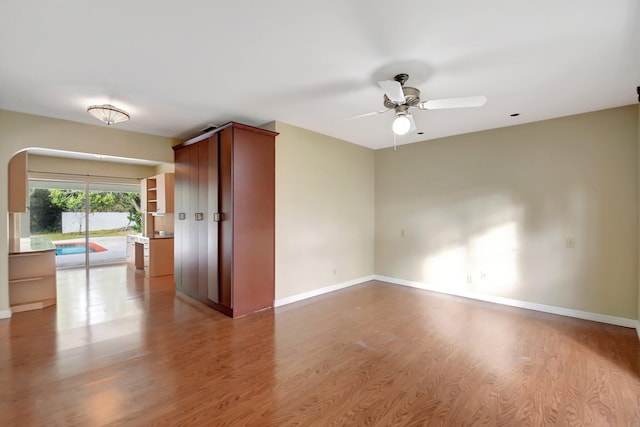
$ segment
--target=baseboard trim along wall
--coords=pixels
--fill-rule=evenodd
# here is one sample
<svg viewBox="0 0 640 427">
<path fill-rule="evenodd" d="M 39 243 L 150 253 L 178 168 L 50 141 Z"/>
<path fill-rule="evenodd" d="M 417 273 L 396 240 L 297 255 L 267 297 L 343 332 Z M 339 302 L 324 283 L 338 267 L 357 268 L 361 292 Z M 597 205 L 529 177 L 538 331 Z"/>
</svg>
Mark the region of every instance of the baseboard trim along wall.
<svg viewBox="0 0 640 427">
<path fill-rule="evenodd" d="M 12 311 L 10 310 L 0 310 L 0 319 L 4 319 L 11 318 L 12 314 Z"/>
<path fill-rule="evenodd" d="M 371 275 L 332 285 L 288 297 L 274 300 L 274 307 L 282 306 L 363 283 L 374 280 L 431 291 L 504 305 L 516 307 L 553 314 L 627 327 L 636 329 L 640 339 L 640 321 L 631 319 L 582 311 L 560 307 L 494 296 L 457 289 L 429 286 L 422 283 L 393 278 L 385 276 Z"/>
<path fill-rule="evenodd" d="M 328 293 L 345 288 L 367 282 L 373 280 L 375 276 L 371 275 L 332 285 L 284 298 L 274 300 L 274 307 L 277 307 L 303 300 Z"/>
<path fill-rule="evenodd" d="M 638 328 L 638 333 L 640 337 L 640 327 L 639 322 L 633 319 L 624 318 L 613 316 L 587 312 L 572 309 L 529 302 L 494 296 L 463 290 L 429 286 L 422 283 L 410 281 L 383 276 L 375 275 L 375 280 L 421 289 L 489 302 L 559 315 L 621 326 L 632 328 Z"/>
</svg>

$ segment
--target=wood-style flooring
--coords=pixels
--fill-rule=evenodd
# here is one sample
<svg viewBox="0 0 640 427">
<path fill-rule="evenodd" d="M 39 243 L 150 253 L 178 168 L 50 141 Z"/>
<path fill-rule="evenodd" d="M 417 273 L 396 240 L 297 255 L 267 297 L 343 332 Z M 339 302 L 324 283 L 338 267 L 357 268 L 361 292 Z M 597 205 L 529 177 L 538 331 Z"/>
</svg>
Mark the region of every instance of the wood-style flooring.
<svg viewBox="0 0 640 427">
<path fill-rule="evenodd" d="M 235 320 L 175 296 L 171 277 L 149 280 L 121 266 L 58 272 L 58 306 L 14 315 L 10 320 L 0 320 L 0 426 L 196 425 L 217 426 L 541 426 L 545 425 L 640 426 L 640 344 L 635 330 L 469 300 L 378 282 L 371 282 Z"/>
</svg>

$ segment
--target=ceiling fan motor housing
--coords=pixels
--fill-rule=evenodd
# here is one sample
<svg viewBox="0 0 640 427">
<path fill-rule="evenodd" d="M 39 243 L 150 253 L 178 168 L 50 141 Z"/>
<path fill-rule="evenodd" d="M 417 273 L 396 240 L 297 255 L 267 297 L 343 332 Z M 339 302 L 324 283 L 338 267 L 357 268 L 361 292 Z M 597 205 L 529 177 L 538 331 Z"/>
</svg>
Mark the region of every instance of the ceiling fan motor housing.
<svg viewBox="0 0 640 427">
<path fill-rule="evenodd" d="M 403 92 L 405 99 L 404 105 L 409 105 L 407 106 L 413 107 L 417 105 L 420 101 L 420 92 L 418 89 L 410 87 L 402 87 Z M 397 106 L 398 104 L 389 99 L 385 93 L 384 98 L 384 103 L 383 101 L 385 107 L 391 109 Z"/>
</svg>

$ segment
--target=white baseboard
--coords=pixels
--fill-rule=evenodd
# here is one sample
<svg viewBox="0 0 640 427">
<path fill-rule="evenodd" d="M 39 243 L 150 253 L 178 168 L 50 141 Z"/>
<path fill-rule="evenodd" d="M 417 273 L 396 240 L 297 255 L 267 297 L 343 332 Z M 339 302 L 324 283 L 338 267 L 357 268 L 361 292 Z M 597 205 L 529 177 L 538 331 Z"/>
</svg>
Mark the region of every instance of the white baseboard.
<svg viewBox="0 0 640 427">
<path fill-rule="evenodd" d="M 310 291 L 288 297 L 274 300 L 274 307 L 278 307 L 317 296 L 359 284 L 369 281 L 374 280 L 374 276 L 371 275 L 332 285 Z"/>
<path fill-rule="evenodd" d="M 375 275 L 375 280 L 416 288 L 442 293 L 499 304 L 571 317 L 632 328 L 637 328 L 640 338 L 640 325 L 637 320 L 576 310 L 560 307 L 541 304 L 494 296 L 464 290 L 430 286 L 419 282 L 415 282 L 383 276 Z"/>
<path fill-rule="evenodd" d="M 0 310 L 0 319 L 6 319 L 11 318 L 12 314 L 12 311 L 10 310 Z"/>
<path fill-rule="evenodd" d="M 288 297 L 274 300 L 274 307 L 282 306 L 363 283 L 374 280 L 447 294 L 478 300 L 537 311 L 559 315 L 604 323 L 636 329 L 640 340 L 640 321 L 632 319 L 594 313 L 536 303 L 488 295 L 464 290 L 430 286 L 423 283 L 377 275 L 371 275 L 332 285 Z M 0 311 L 0 319 L 4 312 Z M 9 311 L 9 318 L 12 313 Z"/>
</svg>

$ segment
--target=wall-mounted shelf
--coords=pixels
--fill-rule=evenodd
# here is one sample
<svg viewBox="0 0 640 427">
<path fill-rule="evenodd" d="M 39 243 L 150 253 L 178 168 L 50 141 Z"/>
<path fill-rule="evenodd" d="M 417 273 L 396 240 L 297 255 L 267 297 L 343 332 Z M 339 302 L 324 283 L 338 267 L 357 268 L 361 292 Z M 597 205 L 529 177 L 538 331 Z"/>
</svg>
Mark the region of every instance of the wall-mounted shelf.
<svg viewBox="0 0 640 427">
<path fill-rule="evenodd" d="M 174 173 L 164 173 L 141 180 L 141 207 L 145 215 L 144 228 L 143 234 L 146 236 L 153 236 L 155 229 L 155 217 L 173 213 L 174 209 Z"/>
</svg>

